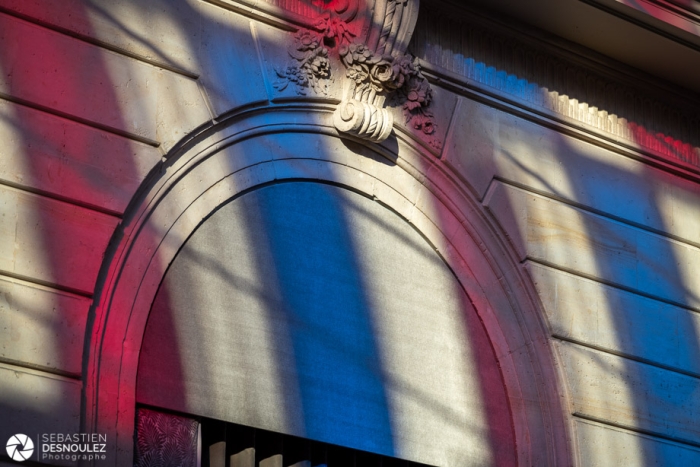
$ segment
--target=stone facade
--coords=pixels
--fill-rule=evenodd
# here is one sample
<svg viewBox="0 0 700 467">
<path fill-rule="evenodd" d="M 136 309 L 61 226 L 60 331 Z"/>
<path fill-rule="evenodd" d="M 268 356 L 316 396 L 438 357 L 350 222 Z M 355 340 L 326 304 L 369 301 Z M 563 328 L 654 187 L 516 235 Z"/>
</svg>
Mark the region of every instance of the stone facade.
<svg viewBox="0 0 700 467">
<path fill-rule="evenodd" d="M 617 466 L 694 465 L 700 462 L 700 215 L 700 98 L 695 92 L 493 12 L 442 0 L 138 0 L 0 0 L 0 399 L 0 440 L 22 432 L 36 441 L 31 465 L 192 465 L 202 449 L 207 463 L 232 449 L 209 444 L 203 427 L 212 420 L 305 439 L 425 465 Z M 89 433 L 107 436 L 106 460 L 79 460 L 45 456 L 43 434 Z M 9 448 L 0 465 L 15 465 L 12 454 Z M 659 43 L 672 33 L 658 26 Z"/>
</svg>

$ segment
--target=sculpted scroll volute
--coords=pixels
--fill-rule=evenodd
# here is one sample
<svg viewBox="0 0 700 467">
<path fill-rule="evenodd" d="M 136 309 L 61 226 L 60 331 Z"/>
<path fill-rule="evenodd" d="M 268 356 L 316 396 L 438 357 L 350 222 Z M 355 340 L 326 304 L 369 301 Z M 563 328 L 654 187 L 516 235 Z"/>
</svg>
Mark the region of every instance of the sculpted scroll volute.
<svg viewBox="0 0 700 467">
<path fill-rule="evenodd" d="M 393 117 L 384 106 L 388 103 L 403 106 L 407 124 L 424 133 L 434 146 L 440 145 L 432 136 L 434 129 L 433 116 L 429 109 L 433 91 L 412 56 L 405 53 L 416 23 L 420 0 L 376 0 L 372 3 L 361 0 L 318 0 L 314 3 L 320 12 L 313 29 L 304 29 L 297 32 L 288 54 L 296 61 L 283 69 L 276 69 L 279 80 L 273 84 L 280 91 L 293 84 L 301 95 L 311 89 L 318 94 L 327 94 L 327 83 L 331 73 L 330 60 L 331 54 L 336 54 L 345 68 L 341 101 L 334 113 L 333 122 L 338 131 L 378 143 L 389 137 L 393 128 Z"/>
</svg>

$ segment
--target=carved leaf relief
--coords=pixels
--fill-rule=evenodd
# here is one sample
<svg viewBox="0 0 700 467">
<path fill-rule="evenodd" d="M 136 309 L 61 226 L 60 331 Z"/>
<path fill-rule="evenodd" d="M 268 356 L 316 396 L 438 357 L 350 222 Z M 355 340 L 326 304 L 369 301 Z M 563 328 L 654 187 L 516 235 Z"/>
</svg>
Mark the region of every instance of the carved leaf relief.
<svg viewBox="0 0 700 467">
<path fill-rule="evenodd" d="M 355 18 L 355 13 L 348 16 L 346 9 L 350 7 L 349 1 L 339 2 L 317 0 L 313 5 L 326 8 L 314 25 L 315 30 L 303 29 L 296 33 L 293 42 L 288 49 L 288 54 L 295 61 L 275 70 L 278 79 L 272 84 L 279 93 L 292 85 L 298 95 L 306 95 L 309 89 L 320 95 L 327 95 L 331 75 L 330 54 L 339 59 L 346 69 L 343 95 L 334 115 L 334 124 L 338 130 L 371 141 L 380 142 L 388 137 L 393 127 L 393 117 L 384 107 L 388 98 L 391 105 L 403 108 L 406 126 L 418 132 L 434 149 L 440 149 L 441 144 L 435 136 L 435 118 L 429 108 L 434 94 L 413 56 L 405 53 L 406 45 L 415 25 L 418 0 L 376 0 L 371 8 L 359 15 L 363 17 L 373 14 L 379 23 L 373 23 L 365 42 L 358 40 L 348 22 Z"/>
<path fill-rule="evenodd" d="M 295 35 L 293 44 L 288 51 L 290 56 L 299 63 L 289 64 L 283 69 L 276 69 L 276 74 L 280 79 L 272 84 L 279 91 L 286 89 L 290 83 L 293 83 L 298 94 L 305 95 L 308 88 L 312 89 L 318 94 L 327 94 L 327 84 L 326 79 L 330 77 L 329 50 L 324 46 L 322 35 L 306 30 L 301 30 Z"/>
<path fill-rule="evenodd" d="M 137 415 L 136 457 L 135 467 L 197 467 L 198 424 L 196 420 L 146 409 L 139 409 Z"/>
</svg>

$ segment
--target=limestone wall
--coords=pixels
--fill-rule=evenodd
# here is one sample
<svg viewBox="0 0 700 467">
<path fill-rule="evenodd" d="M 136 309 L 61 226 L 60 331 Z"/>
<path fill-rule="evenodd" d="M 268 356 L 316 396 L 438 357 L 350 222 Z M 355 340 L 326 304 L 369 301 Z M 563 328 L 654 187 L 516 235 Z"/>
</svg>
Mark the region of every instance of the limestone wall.
<svg viewBox="0 0 700 467">
<path fill-rule="evenodd" d="M 450 238 L 442 257 L 473 236 L 468 227 L 477 219 L 490 229 L 490 244 L 474 241 L 497 266 L 491 272 L 519 297 L 529 297 L 537 314 L 531 337 L 515 342 L 503 319 L 489 322 L 486 289 L 462 284 L 479 312 L 499 357 L 518 367 L 517 353 L 551 356 L 551 378 L 535 375 L 522 400 L 510 395 L 511 404 L 527 406 L 523 411 L 546 411 L 540 399 L 548 390 L 559 397 L 561 428 L 569 442 L 569 460 L 541 454 L 552 465 L 690 465 L 700 461 L 700 280 L 698 136 L 694 100 L 683 103 L 682 91 L 640 84 L 627 98 L 612 99 L 635 76 L 617 69 L 602 75 L 594 61 L 576 56 L 576 71 L 590 72 L 607 93 L 583 92 L 576 79 L 546 79 L 531 68 L 564 67 L 573 56 L 557 44 L 527 40 L 511 30 L 503 48 L 465 47 L 460 28 L 434 12 L 440 9 L 425 1 L 421 8 L 436 8 L 420 20 L 410 50 L 419 58 L 433 89 L 434 133 L 428 134 L 407 123 L 400 108 L 393 108 L 395 137 L 375 150 L 396 165 L 374 167 L 352 143 L 327 157 L 373 177 L 399 180 L 386 196 L 426 213 L 422 192 L 438 196 L 456 220 L 413 223 L 421 235 L 435 228 Z M 78 432 L 98 427 L 93 401 L 95 337 L 105 290 L 112 291 L 110 267 L 122 253 L 118 248 L 150 189 L 173 172 L 169 162 L 189 152 L 201 130 L 226 120 L 245 121 L 245 132 L 266 131 L 267 125 L 279 125 L 279 140 L 270 139 L 270 151 L 284 160 L 284 133 L 335 132 L 328 121 L 306 117 L 337 104 L 341 81 L 331 78 L 329 95 L 276 88 L 277 70 L 290 60 L 287 49 L 292 32 L 310 25 L 303 8 L 293 11 L 287 2 L 155 0 L 124 1 L 2 0 L 0 4 L 0 414 L 0 441 L 17 432 Z M 503 59 L 507 48 L 545 57 L 522 63 Z M 269 156 L 243 153 L 231 164 L 254 165 Z M 268 180 L 283 178 L 300 167 L 290 162 Z M 267 115 L 289 108 L 297 109 L 281 122 Z M 640 95 L 652 102 L 639 113 L 633 103 Z M 299 176 L 312 178 L 326 170 L 318 165 Z M 482 30 L 505 32 L 484 19 Z M 343 74 L 339 63 L 333 62 L 332 76 Z M 521 463 L 536 455 L 519 450 Z M 192 203 L 183 187 L 181 203 Z M 536 394 L 543 380 L 552 386 Z"/>
</svg>

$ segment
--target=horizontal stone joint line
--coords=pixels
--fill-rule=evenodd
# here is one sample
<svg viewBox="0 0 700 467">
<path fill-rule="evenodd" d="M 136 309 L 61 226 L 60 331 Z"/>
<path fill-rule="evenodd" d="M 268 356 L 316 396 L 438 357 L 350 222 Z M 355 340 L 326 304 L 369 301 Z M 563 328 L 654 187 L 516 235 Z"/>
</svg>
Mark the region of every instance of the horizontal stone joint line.
<svg viewBox="0 0 700 467">
<path fill-rule="evenodd" d="M 498 175 L 494 175 L 492 182 L 497 181 L 520 190 L 546 198 L 577 209 L 612 221 L 627 226 L 634 228 L 680 243 L 700 249 L 700 243 L 694 242 L 688 239 L 642 224 L 615 215 L 558 195 L 555 193 L 540 190 L 513 180 L 507 179 Z"/>
<path fill-rule="evenodd" d="M 5 364 L 37 371 L 63 377 L 77 381 L 82 381 L 82 374 L 70 372 L 50 367 L 15 360 L 6 358 L 0 356 L 0 364 Z"/>
<path fill-rule="evenodd" d="M 619 424 L 608 420 L 602 419 L 579 412 L 573 412 L 571 416 L 584 420 L 595 422 L 600 424 L 623 429 L 632 432 L 668 441 L 679 444 L 696 448 L 700 448 L 700 443 L 694 441 L 667 435 L 653 431 L 629 426 L 623 424 Z"/>
<path fill-rule="evenodd" d="M 30 16 L 10 10 L 4 7 L 0 6 L 0 13 L 17 18 L 36 25 L 70 37 L 77 40 L 99 47 L 153 66 L 167 70 L 193 80 L 197 80 L 200 76 L 198 74 L 158 60 L 151 59 L 109 43 L 62 27 Z"/>
<path fill-rule="evenodd" d="M 0 270 L 0 277 L 4 276 L 10 278 L 16 279 L 33 284 L 39 285 L 45 287 L 70 294 L 80 297 L 91 299 L 93 298 L 93 292 L 73 288 L 31 277 L 4 270 Z"/>
<path fill-rule="evenodd" d="M 60 202 L 110 216 L 120 219 L 122 218 L 122 213 L 96 205 L 84 202 L 55 193 L 16 183 L 0 178 L 0 186 L 4 186 L 24 192 L 29 193 Z"/>
<path fill-rule="evenodd" d="M 39 104 L 19 98 L 0 92 L 0 98 L 13 103 L 27 107 L 78 123 L 122 137 L 157 148 L 160 146 L 160 142 L 112 127 L 77 116 Z"/>
<path fill-rule="evenodd" d="M 532 257 L 528 255 L 520 264 L 524 264 L 530 262 L 586 279 L 620 290 L 631 293 L 663 303 L 664 303 L 693 312 L 700 313 L 700 308 L 677 302 L 673 300 L 664 298 L 651 294 L 617 283 L 603 279 L 599 277 L 561 266 L 551 262 Z"/>
<path fill-rule="evenodd" d="M 283 14 L 279 11 L 265 8 L 265 5 L 250 6 L 243 2 L 239 2 L 232 0 L 225 1 L 221 0 L 199 0 L 241 15 L 288 32 L 297 32 L 300 27 L 308 28 L 313 26 L 314 21 L 300 16 L 290 12 Z"/>
<path fill-rule="evenodd" d="M 645 358 L 622 352 L 617 351 L 604 347 L 593 344 L 587 342 L 553 333 L 551 336 L 558 340 L 605 353 L 643 364 L 700 380 L 700 373 L 693 372 L 676 367 L 664 364 Z"/>
</svg>

